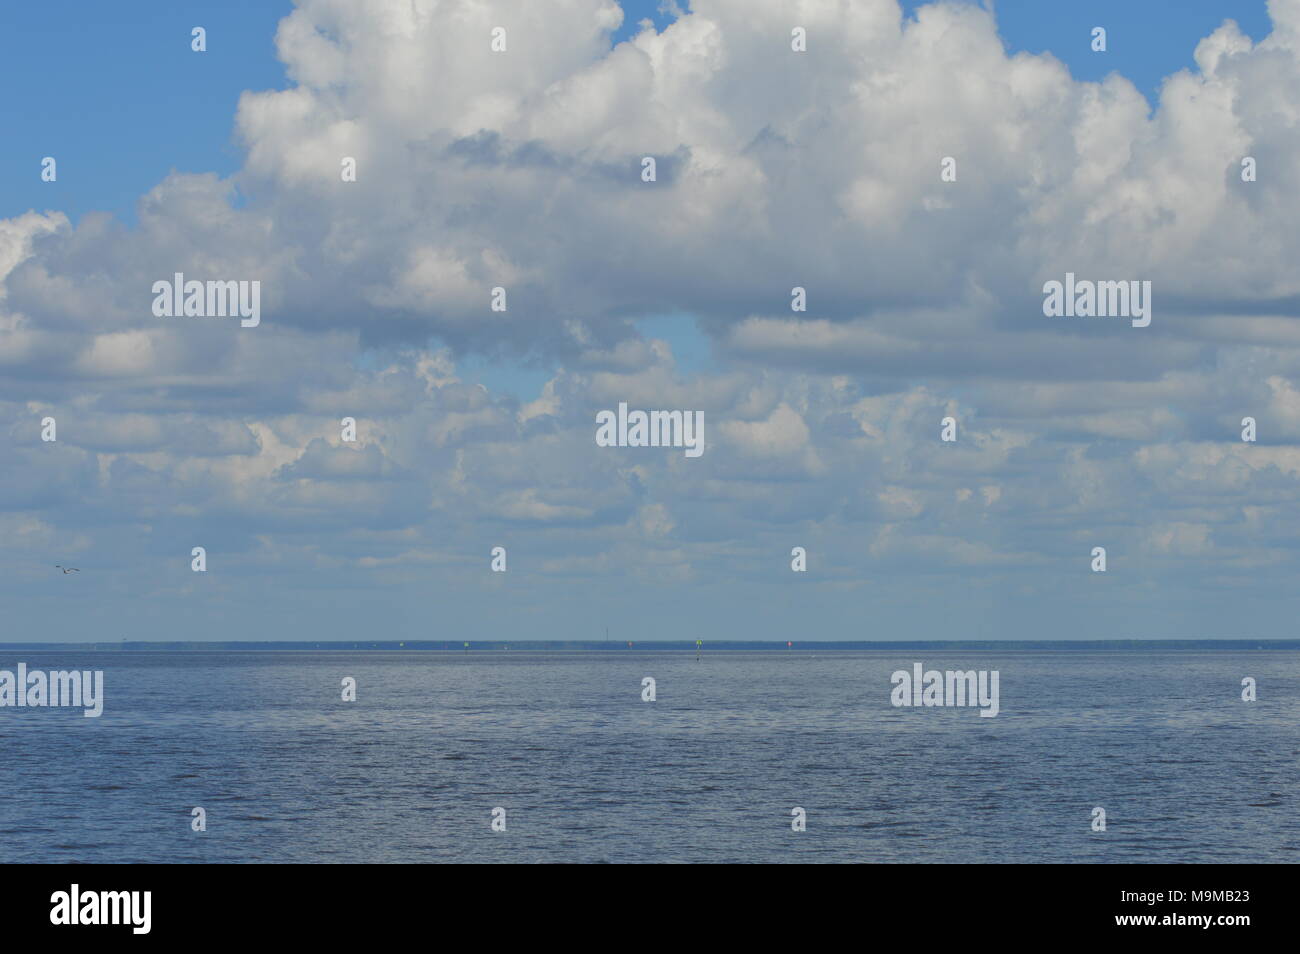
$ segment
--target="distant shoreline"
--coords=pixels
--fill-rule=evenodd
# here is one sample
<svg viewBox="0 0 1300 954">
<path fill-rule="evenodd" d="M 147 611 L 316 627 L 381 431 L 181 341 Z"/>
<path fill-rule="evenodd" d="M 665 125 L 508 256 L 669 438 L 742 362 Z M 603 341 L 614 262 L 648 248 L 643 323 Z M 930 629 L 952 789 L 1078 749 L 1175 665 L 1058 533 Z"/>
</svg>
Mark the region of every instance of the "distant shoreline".
<svg viewBox="0 0 1300 954">
<path fill-rule="evenodd" d="M 445 653 L 520 652 L 696 652 L 696 640 L 635 640 L 630 648 L 626 640 L 594 641 L 521 640 L 468 640 L 433 640 L 333 641 L 197 641 L 0 642 L 0 652 L 441 652 Z M 923 640 L 901 641 L 793 641 L 793 647 L 783 641 L 706 640 L 700 648 L 703 652 L 914 651 L 1157 652 L 1180 651 L 1300 651 L 1300 639 L 1116 639 L 1112 640 Z"/>
</svg>

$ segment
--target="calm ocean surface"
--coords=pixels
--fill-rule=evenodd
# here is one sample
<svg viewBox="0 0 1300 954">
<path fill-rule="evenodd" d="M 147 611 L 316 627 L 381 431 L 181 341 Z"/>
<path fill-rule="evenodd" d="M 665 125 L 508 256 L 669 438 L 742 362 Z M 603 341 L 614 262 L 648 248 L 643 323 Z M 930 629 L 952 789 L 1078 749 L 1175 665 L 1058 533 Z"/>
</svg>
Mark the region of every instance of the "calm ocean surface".
<svg viewBox="0 0 1300 954">
<path fill-rule="evenodd" d="M 2 669 L 104 669 L 106 699 L 102 718 L 83 718 L 80 709 L 0 709 L 0 862 L 1295 862 L 1300 841 L 1300 654 L 1292 652 L 772 652 L 620 653 L 25 653 L 0 659 Z M 999 669 L 1001 713 L 982 719 L 977 708 L 893 708 L 889 674 L 916 663 L 935 669 Z M 340 681 L 349 675 L 359 683 L 356 703 L 342 703 Z M 1258 680 L 1258 702 L 1239 700 L 1244 676 Z M 207 809 L 207 832 L 190 831 L 192 807 Z M 1107 810 L 1107 832 L 1089 831 L 1094 806 Z M 657 702 L 641 702 L 642 677 L 657 680 Z M 491 810 L 507 809 L 507 832 L 490 831 Z M 791 831 L 793 806 L 807 809 L 807 831 Z"/>
</svg>

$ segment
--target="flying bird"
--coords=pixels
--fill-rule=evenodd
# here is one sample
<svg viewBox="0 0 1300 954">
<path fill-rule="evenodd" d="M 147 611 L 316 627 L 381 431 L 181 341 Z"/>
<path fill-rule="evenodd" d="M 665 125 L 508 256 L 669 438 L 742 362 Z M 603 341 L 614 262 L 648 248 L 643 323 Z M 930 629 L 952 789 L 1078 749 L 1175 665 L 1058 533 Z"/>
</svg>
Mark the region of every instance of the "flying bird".
<svg viewBox="0 0 1300 954">
<path fill-rule="evenodd" d="M 79 568 L 68 567 L 64 567 L 60 565 L 56 565 L 56 567 L 62 570 L 63 574 L 67 574 L 71 572 L 79 572 Z"/>
</svg>

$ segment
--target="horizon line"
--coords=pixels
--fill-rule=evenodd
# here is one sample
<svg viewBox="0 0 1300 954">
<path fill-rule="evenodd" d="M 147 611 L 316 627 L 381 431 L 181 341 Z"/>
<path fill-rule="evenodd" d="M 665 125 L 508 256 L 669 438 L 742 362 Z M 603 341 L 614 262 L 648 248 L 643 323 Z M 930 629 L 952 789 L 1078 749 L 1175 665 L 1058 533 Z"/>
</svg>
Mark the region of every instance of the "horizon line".
<svg viewBox="0 0 1300 954">
<path fill-rule="evenodd" d="M 1300 638 L 1265 638 L 1225 637 L 1195 638 L 1171 637 L 1163 638 L 1115 638 L 1083 640 L 981 639 L 844 640 L 705 640 L 687 639 L 605 640 L 503 639 L 481 640 L 448 639 L 436 640 L 131 640 L 97 641 L 0 642 L 0 651 L 178 651 L 408 651 L 464 652 L 473 650 L 514 651 L 557 650 L 618 652 L 630 649 L 754 651 L 805 650 L 884 650 L 926 647 L 952 649 L 1110 650 L 1240 648 L 1300 650 Z"/>
</svg>

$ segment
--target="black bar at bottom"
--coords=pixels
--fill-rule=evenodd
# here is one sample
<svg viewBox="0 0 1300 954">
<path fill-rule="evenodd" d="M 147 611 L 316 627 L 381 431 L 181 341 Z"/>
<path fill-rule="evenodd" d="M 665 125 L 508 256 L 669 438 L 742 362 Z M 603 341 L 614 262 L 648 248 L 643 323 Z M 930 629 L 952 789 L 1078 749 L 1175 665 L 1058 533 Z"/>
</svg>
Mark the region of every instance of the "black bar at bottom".
<svg viewBox="0 0 1300 954">
<path fill-rule="evenodd" d="M 61 933 L 71 940 L 162 941 L 279 940 L 336 942 L 385 935 L 473 926 L 480 939 L 521 931 L 534 937 L 618 941 L 606 925 L 655 934 L 657 945 L 668 944 L 677 921 L 685 928 L 702 918 L 735 935 L 768 931 L 775 920 L 819 934 L 829 928 L 848 928 L 859 936 L 939 939 L 948 935 L 992 939 L 1094 936 L 1189 939 L 1192 935 L 1227 943 L 1286 927 L 1291 869 L 1277 866 L 1175 865 L 1125 866 L 872 866 L 870 871 L 783 866 L 770 871 L 697 874 L 681 867 L 621 883 L 617 871 L 603 870 L 597 882 L 576 865 L 535 878 L 536 868 L 393 866 L 214 866 L 8 865 L 1 907 L 7 940 L 36 934 L 54 941 Z"/>
</svg>

